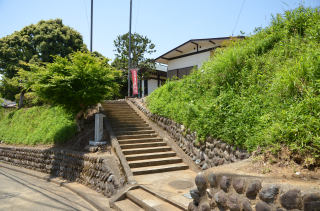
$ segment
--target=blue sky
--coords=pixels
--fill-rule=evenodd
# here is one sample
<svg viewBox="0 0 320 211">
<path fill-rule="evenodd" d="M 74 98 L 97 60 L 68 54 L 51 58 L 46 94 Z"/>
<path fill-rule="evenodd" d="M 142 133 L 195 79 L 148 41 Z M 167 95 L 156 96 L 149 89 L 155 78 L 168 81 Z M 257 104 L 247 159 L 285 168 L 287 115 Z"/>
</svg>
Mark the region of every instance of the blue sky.
<svg viewBox="0 0 320 211">
<path fill-rule="evenodd" d="M 190 39 L 195 39 L 230 36 L 231 35 L 237 21 L 243 0 L 152 0 L 133 0 L 132 28 L 132 32 L 136 32 L 148 37 L 156 46 L 157 52 L 146 57 L 155 58 Z M 73 28 L 82 34 L 89 49 L 90 39 L 90 10 L 91 0 L 0 0 L 0 38 L 20 30 L 26 25 L 35 24 L 42 19 L 45 20 L 59 18 L 63 19 L 63 23 Z M 93 37 L 93 49 L 112 59 L 114 58 L 114 51 L 113 41 L 117 36 L 128 32 L 129 28 L 129 0 L 94 0 Z M 283 13 L 283 9 L 288 9 L 297 7 L 303 1 L 295 0 L 245 0 L 239 20 L 233 35 L 239 35 L 239 31 L 241 30 L 247 33 L 252 32 L 254 28 L 259 26 L 266 27 L 270 20 L 271 14 Z M 320 0 L 304 0 L 305 6 L 320 6 Z"/>
</svg>

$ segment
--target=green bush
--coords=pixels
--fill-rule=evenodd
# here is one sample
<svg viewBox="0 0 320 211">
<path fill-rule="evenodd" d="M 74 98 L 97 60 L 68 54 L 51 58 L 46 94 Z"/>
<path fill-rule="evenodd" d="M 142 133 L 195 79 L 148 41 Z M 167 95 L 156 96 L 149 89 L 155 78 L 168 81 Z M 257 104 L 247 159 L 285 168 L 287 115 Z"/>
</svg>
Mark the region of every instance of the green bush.
<svg viewBox="0 0 320 211">
<path fill-rule="evenodd" d="M 317 8 L 306 8 L 302 6 L 294 10 L 287 11 L 282 15 L 273 16 L 270 26 L 251 36 L 242 41 L 235 40 L 225 48 L 217 50 L 211 60 L 204 63 L 200 70 L 196 69 L 188 76 L 179 81 L 172 81 L 157 89 L 150 95 L 147 102 L 151 112 L 170 118 L 185 125 L 192 130 L 197 131 L 199 141 L 204 140 L 206 135 L 211 135 L 227 142 L 247 149 L 252 152 L 259 145 L 263 147 L 281 144 L 289 146 L 292 151 L 298 153 L 309 153 L 318 158 L 320 151 L 320 51 L 320 15 Z"/>
<path fill-rule="evenodd" d="M 0 141 L 9 144 L 23 144 L 27 145 L 44 144 L 62 143 L 70 138 L 75 135 L 76 131 L 76 125 L 74 120 L 74 116 L 72 113 L 68 113 L 61 107 L 55 107 L 43 106 L 41 107 L 33 107 L 29 109 L 22 109 L 13 111 L 5 115 L 0 116 Z"/>
<path fill-rule="evenodd" d="M 43 100 L 40 99 L 38 95 L 34 92 L 27 92 L 29 93 L 25 93 L 24 96 L 23 107 L 29 108 L 35 106 L 39 106 L 43 105 Z M 15 95 L 16 102 L 19 102 L 20 98 L 20 94 L 16 94 L 18 95 Z"/>
</svg>

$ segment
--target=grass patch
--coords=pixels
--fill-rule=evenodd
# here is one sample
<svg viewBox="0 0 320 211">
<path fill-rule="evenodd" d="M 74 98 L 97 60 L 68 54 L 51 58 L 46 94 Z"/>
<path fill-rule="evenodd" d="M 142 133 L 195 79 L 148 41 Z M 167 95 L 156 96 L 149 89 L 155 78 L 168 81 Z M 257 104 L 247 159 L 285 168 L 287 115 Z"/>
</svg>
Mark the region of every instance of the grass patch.
<svg viewBox="0 0 320 211">
<path fill-rule="evenodd" d="M 60 107 L 40 106 L 42 107 L 33 107 L 28 109 L 24 109 L 16 110 L 0 116 L 0 141 L 9 144 L 23 144 L 27 145 L 44 144 L 62 143 L 70 138 L 75 135 L 76 131 L 76 126 L 74 118 L 74 114 L 68 113 Z"/>
<path fill-rule="evenodd" d="M 168 82 L 163 86 L 155 90 L 147 99 L 148 107 L 152 113 L 167 117 L 185 125 L 193 131 L 197 131 L 197 140 L 204 141 L 207 135 L 220 139 L 229 143 L 252 151 L 256 149 L 258 145 L 265 147 L 273 146 L 277 148 L 282 144 L 288 146 L 293 153 L 310 154 L 314 157 L 318 157 L 320 152 L 320 14 L 317 8 L 306 8 L 301 6 L 298 8 L 272 17 L 272 21 L 268 27 L 242 41 L 234 40 L 228 43 L 227 47 L 216 50 L 214 56 L 199 69 L 194 69 L 191 74 L 181 80 Z"/>
</svg>

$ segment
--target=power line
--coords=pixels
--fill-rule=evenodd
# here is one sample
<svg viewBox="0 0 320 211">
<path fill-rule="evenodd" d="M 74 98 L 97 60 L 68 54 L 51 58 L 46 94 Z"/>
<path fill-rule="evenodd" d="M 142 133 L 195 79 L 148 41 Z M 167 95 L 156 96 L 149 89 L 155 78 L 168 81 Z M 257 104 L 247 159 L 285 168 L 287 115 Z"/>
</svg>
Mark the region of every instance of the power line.
<svg viewBox="0 0 320 211">
<path fill-rule="evenodd" d="M 85 7 L 87 19 L 88 28 L 89 32 L 90 30 L 88 19 L 87 10 L 85 0 L 84 1 Z"/>
<path fill-rule="evenodd" d="M 135 31 L 136 33 L 137 20 L 138 16 L 139 6 L 140 0 L 139 0 L 138 5 L 137 11 L 136 22 L 135 27 Z"/>
<path fill-rule="evenodd" d="M 238 18 L 233 31 L 232 35 L 233 37 L 233 34 L 237 25 L 239 19 L 243 6 L 245 2 L 245 0 L 244 0 L 239 14 Z"/>
</svg>

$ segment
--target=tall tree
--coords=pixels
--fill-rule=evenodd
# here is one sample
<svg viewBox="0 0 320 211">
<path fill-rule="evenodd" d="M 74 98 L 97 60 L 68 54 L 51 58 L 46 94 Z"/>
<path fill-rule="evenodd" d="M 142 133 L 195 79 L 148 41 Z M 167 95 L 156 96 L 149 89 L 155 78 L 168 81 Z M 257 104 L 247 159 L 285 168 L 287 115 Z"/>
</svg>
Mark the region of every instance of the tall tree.
<svg viewBox="0 0 320 211">
<path fill-rule="evenodd" d="M 155 64 L 152 58 L 145 58 L 145 54 L 151 54 L 157 51 L 155 49 L 155 44 L 151 43 L 153 42 L 145 36 L 135 33 L 131 35 L 131 50 L 132 54 L 131 61 L 131 68 L 138 68 L 141 70 L 139 74 L 140 79 L 142 77 L 146 78 L 149 74 L 155 70 Z M 125 33 L 127 34 L 119 35 L 114 41 L 114 45 L 116 53 L 115 55 L 116 57 L 114 61 L 112 62 L 112 66 L 117 67 L 115 68 L 120 69 L 123 71 L 122 77 L 118 79 L 118 82 L 122 84 L 122 89 L 121 93 L 125 96 L 126 95 L 127 85 L 128 64 L 129 46 L 129 33 Z"/>
<path fill-rule="evenodd" d="M 22 63 L 50 63 L 54 60 L 53 56 L 58 55 L 64 57 L 74 51 L 81 50 L 87 50 L 86 46 L 83 42 L 83 38 L 81 34 L 72 28 L 63 24 L 61 19 L 57 19 L 53 20 L 51 19 L 46 21 L 42 20 L 36 24 L 32 24 L 23 28 L 23 29 L 0 39 L 0 74 L 3 74 L 3 78 L 0 84 L 0 95 L 5 98 L 12 100 L 14 100 L 14 95 L 21 92 L 21 97 L 23 100 L 23 95 L 25 91 L 21 86 L 13 86 L 9 80 L 16 76 L 19 68 L 22 68 L 27 71 L 29 67 Z"/>
</svg>

